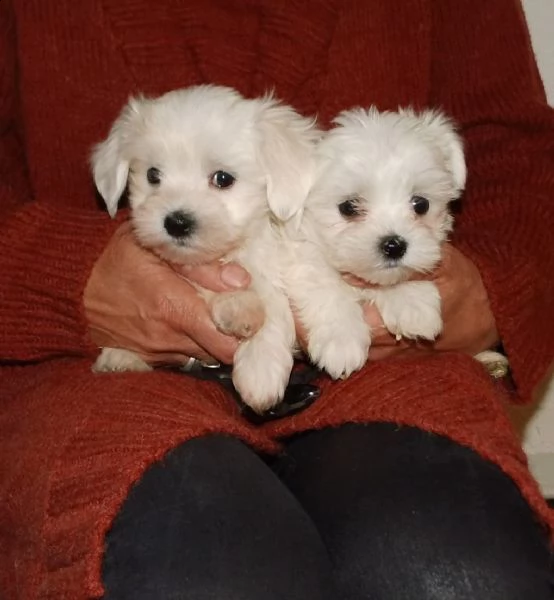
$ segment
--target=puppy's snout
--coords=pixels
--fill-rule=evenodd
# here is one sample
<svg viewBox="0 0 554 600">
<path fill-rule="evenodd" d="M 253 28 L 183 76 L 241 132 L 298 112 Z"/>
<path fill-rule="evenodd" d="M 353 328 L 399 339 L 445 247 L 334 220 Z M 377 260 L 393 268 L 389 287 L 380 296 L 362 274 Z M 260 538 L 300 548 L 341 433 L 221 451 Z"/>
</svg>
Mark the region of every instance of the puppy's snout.
<svg viewBox="0 0 554 600">
<path fill-rule="evenodd" d="M 174 238 L 181 238 L 188 237 L 193 234 L 196 228 L 196 221 L 191 215 L 181 211 L 174 211 L 166 216 L 164 220 L 164 228 L 169 235 Z"/>
<path fill-rule="evenodd" d="M 398 260 L 405 255 L 408 245 L 405 239 L 400 236 L 395 235 L 393 236 L 388 236 L 381 239 L 379 246 L 380 252 L 388 259 Z"/>
</svg>

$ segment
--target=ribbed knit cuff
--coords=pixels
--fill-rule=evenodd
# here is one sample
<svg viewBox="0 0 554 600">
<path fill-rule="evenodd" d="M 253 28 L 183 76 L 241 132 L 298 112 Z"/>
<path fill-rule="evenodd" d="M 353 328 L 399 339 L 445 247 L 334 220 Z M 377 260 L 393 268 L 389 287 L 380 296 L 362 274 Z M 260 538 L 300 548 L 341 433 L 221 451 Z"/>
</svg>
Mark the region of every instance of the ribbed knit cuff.
<svg viewBox="0 0 554 600">
<path fill-rule="evenodd" d="M 480 227 L 455 238 L 454 245 L 477 266 L 483 280 L 502 343 L 508 357 L 517 393 L 513 398 L 517 402 L 526 403 L 532 401 L 534 392 L 547 376 L 552 366 L 554 355 L 554 284 L 552 276 L 554 272 L 553 255 L 543 254 L 534 236 L 541 233 L 525 227 L 523 223 L 517 223 L 512 232 L 501 228 L 489 231 L 484 223 Z M 471 202 L 480 202 L 473 194 Z M 521 203 L 525 204 L 525 200 L 521 198 Z"/>
<path fill-rule="evenodd" d="M 87 338 L 87 326 L 82 309 L 82 294 L 93 265 L 121 220 L 113 221 L 101 211 L 84 211 L 56 208 L 33 203 L 20 210 L 1 227 L 0 246 L 2 265 L 0 276 L 0 361 L 27 361 L 42 360 L 58 356 L 84 355 L 95 351 Z"/>
</svg>

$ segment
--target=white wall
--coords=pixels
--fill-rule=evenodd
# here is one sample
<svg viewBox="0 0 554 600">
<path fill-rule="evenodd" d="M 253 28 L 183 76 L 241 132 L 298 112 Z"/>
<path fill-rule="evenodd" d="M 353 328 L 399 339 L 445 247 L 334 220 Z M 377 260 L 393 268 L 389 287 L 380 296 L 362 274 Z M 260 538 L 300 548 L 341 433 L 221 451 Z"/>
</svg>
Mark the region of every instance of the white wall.
<svg viewBox="0 0 554 600">
<path fill-rule="evenodd" d="M 525 430 L 524 441 L 524 446 L 528 456 L 531 469 L 538 480 L 545 495 L 549 497 L 554 497 L 554 377 L 546 388 L 538 411 L 532 415 Z M 554 107 L 554 0 L 522 0 L 529 25 L 534 50 L 550 104 Z M 554 314 L 549 316 L 554 319 Z"/>
<path fill-rule="evenodd" d="M 550 104 L 554 106 L 554 0 L 523 0 L 524 7 L 531 33 L 532 41 L 537 60 L 545 86 Z"/>
</svg>

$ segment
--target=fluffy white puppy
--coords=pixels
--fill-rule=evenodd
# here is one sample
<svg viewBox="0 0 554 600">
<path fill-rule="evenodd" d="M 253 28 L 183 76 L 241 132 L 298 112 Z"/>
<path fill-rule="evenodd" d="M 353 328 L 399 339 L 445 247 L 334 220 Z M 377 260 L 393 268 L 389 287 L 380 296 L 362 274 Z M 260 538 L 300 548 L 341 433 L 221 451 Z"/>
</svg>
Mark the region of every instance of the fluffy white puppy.
<svg viewBox="0 0 554 600">
<path fill-rule="evenodd" d="M 194 265 L 216 260 L 235 261 L 244 266 L 253 277 L 250 290 L 217 294 L 201 291 L 210 304 L 215 323 L 222 332 L 244 337 L 234 358 L 233 382 L 246 403 L 259 412 L 269 408 L 282 398 L 293 365 L 292 349 L 295 337 L 293 317 L 281 281 L 281 225 L 300 212 L 310 186 L 315 142 L 319 136 L 312 119 L 302 117 L 291 108 L 270 97 L 246 99 L 230 88 L 204 85 L 170 92 L 156 99 L 140 97 L 130 99 L 112 128 L 107 139 L 95 147 L 92 158 L 94 180 L 111 216 L 115 215 L 120 198 L 127 186 L 134 230 L 141 243 L 169 261 Z M 149 368 L 137 355 L 124 350 L 104 349 L 95 366 L 96 370 L 145 370 Z"/>
<path fill-rule="evenodd" d="M 388 330 L 398 337 L 433 340 L 442 330 L 441 305 L 438 290 L 431 281 L 407 281 L 411 274 L 431 272 L 440 260 L 441 246 L 454 225 L 448 204 L 459 197 L 465 185 L 466 167 L 462 143 L 451 122 L 439 112 L 430 110 L 419 113 L 406 109 L 395 112 L 382 112 L 372 108 L 344 111 L 336 118 L 335 125 L 318 145 L 315 182 L 306 202 L 300 233 L 294 245 L 287 280 L 288 292 L 307 333 L 308 352 L 312 360 L 334 378 L 345 377 L 365 365 L 371 341 L 371 333 L 363 318 L 361 301 L 375 302 Z M 348 273 L 383 287 L 365 290 L 348 285 L 341 277 L 341 273 Z"/>
</svg>

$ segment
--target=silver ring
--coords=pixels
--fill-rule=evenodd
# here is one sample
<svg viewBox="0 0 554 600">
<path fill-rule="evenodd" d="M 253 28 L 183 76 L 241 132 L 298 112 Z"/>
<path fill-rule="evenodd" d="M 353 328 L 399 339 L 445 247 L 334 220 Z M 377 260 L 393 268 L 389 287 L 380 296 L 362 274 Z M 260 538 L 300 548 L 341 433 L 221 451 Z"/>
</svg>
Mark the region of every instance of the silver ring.
<svg viewBox="0 0 554 600">
<path fill-rule="evenodd" d="M 193 357 L 189 357 L 185 363 L 184 362 L 180 368 L 180 371 L 188 373 L 196 370 L 197 364 L 203 369 L 217 369 L 221 367 L 220 363 L 214 360 L 205 361 L 201 361 Z"/>
<path fill-rule="evenodd" d="M 198 362 L 196 358 L 190 357 L 189 357 L 187 361 L 182 365 L 180 370 L 185 372 L 189 372 L 193 369 L 196 362 Z"/>
</svg>

